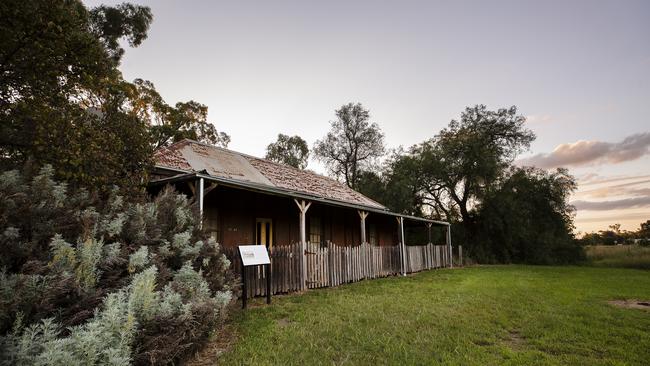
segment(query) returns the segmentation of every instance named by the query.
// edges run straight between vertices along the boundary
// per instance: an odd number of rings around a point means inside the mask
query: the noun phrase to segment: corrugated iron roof
[[[299,169],[229,150],[191,140],[185,139],[165,148],[158,149],[153,156],[157,166],[189,172],[199,172],[203,171],[212,176],[279,188],[286,190],[313,195],[319,197],[386,210],[386,207],[355,191],[339,181],[308,171]]]

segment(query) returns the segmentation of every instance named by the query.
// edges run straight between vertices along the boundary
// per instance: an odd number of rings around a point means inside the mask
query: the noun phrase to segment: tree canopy
[[[573,218],[575,209],[568,203],[569,197],[577,187],[575,180],[566,169],[559,169],[554,172],[533,168],[516,168],[508,169],[505,178],[485,195],[477,210],[478,226],[477,234],[473,238],[472,250],[475,257],[481,258],[484,262],[554,264],[570,263],[582,259],[582,252],[573,235]]]
[[[365,109],[360,103],[349,103],[336,110],[337,119],[331,122],[331,131],[321,140],[316,141],[313,151],[316,157],[326,165],[332,175],[343,179],[350,188],[357,188],[359,177],[361,172],[368,169],[385,151],[384,140],[384,135],[376,123],[371,123],[369,110]]]
[[[207,120],[208,107],[195,101],[179,102],[174,106],[169,105],[156,90],[152,82],[140,79],[136,79],[133,84],[134,95],[133,100],[133,109],[140,118],[149,122],[153,148],[157,148],[169,145],[186,138],[226,148],[230,141],[230,136],[223,132],[218,132],[215,126]]]
[[[418,173],[419,169],[419,161],[418,157],[406,153],[401,149],[397,149],[392,151],[380,169],[371,171],[367,170],[360,172],[357,190],[362,193],[374,199],[388,207],[393,211],[409,215],[421,216],[425,216],[425,208],[424,197],[421,192],[422,188],[421,175]]]
[[[531,168],[518,168],[513,166],[514,158],[529,147],[536,136],[524,126],[525,118],[517,113],[516,107],[504,108],[493,111],[482,105],[465,108],[459,120],[452,120],[447,127],[434,137],[412,147],[407,152],[396,150],[379,171],[364,171],[359,176],[358,190],[397,212],[414,215],[424,215],[453,222],[454,242],[461,244],[474,259],[486,262],[512,262],[549,263],[579,260],[581,251],[576,247],[573,235],[573,209],[567,202],[569,194],[575,189],[575,181],[565,170],[549,173]]]
[[[437,212],[443,213],[450,220],[457,211],[464,223],[471,223],[472,219],[470,211],[494,186],[507,170],[517,155],[528,148],[535,137],[534,133],[524,127],[525,118],[517,113],[516,107],[504,108],[492,112],[484,105],[477,105],[465,109],[459,120],[452,120],[446,128],[433,138],[413,148],[412,154],[419,157],[424,191],[428,200]]]
[[[269,144],[266,149],[266,154],[265,158],[272,161],[284,164],[300,169],[304,169],[307,167],[309,155],[309,149],[306,141],[297,135],[293,136],[278,134],[276,142]]]
[[[151,163],[152,150],[185,137],[225,146],[230,138],[207,121],[207,107],[194,101],[178,103],[173,107],[164,102],[151,83],[137,79],[134,83],[125,82],[118,68],[124,50],[120,45],[122,39],[134,48],[145,40],[153,17],[150,8],[126,3],[115,6],[101,6],[89,10],[79,0],[33,1],[7,0],[0,4],[0,83],[0,167],[6,169],[22,168],[25,164],[52,165],[56,177],[73,185],[102,190],[115,185],[124,187],[137,186],[143,183]]]

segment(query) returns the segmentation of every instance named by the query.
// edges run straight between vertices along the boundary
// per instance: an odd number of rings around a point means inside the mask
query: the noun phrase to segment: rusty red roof
[[[200,172],[205,171],[208,175],[240,181],[268,186],[342,202],[372,207],[385,210],[386,207],[350,188],[346,185],[334,179],[320,175],[310,171],[299,169],[252,156],[187,139],[185,139],[167,147],[158,149],[154,154],[155,163],[158,167],[189,172]]]

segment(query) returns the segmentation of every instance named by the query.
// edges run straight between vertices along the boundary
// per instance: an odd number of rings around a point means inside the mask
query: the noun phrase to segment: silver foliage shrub
[[[153,199],[124,199],[116,189],[107,197],[99,198],[85,191],[70,192],[67,186],[52,180],[52,169],[46,166],[32,175],[12,171],[0,173],[0,261],[0,365],[92,365],[167,364],[180,360],[202,343],[222,318],[232,299],[233,276],[229,271],[229,264],[215,240],[201,232],[196,210],[186,198],[168,189]]]

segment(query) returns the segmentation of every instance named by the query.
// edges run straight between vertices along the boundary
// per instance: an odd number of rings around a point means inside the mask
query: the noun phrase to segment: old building
[[[406,272],[408,255],[402,247],[417,245],[431,245],[431,226],[441,226],[447,229],[444,239],[449,239],[448,225],[444,222],[392,213],[383,205],[355,191],[338,181],[309,171],[298,169],[233,151],[186,139],[157,151],[155,155],[156,167],[149,187],[153,192],[170,183],[196,200],[203,218],[203,228],[212,234],[225,249],[247,244],[265,245],[269,248],[299,244],[321,247],[332,245],[343,247],[354,247],[363,244],[373,247],[393,247],[400,256],[396,271]],[[404,236],[405,226],[418,227],[429,234],[419,236],[421,243],[411,243],[400,239]]]

